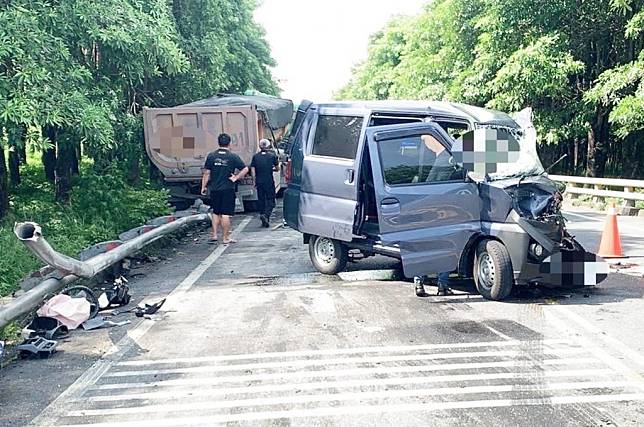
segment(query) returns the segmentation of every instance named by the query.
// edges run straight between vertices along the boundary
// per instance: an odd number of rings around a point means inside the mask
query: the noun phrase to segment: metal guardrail
[[[206,221],[210,216],[206,213],[200,213],[194,211],[179,215],[175,215],[159,218],[150,222],[156,224],[142,233],[134,233],[131,239],[109,248],[104,252],[83,261],[72,258],[57,252],[46,242],[38,225],[34,223],[18,223],[13,231],[16,235],[36,256],[47,264],[56,268],[63,278],[49,278],[7,304],[0,306],[0,330],[13,320],[32,311],[41,304],[46,297],[61,290],[67,285],[83,277],[88,278],[93,276],[138,251],[150,243],[191,223]]]
[[[635,206],[635,201],[644,201],[644,193],[634,191],[637,189],[644,189],[644,180],[619,179],[607,178],[598,178],[556,175],[549,175],[549,178],[556,181],[567,183],[566,193],[573,195],[589,195],[601,198],[613,198],[624,199],[624,207],[631,207]],[[618,188],[622,191],[618,191],[610,188]]]

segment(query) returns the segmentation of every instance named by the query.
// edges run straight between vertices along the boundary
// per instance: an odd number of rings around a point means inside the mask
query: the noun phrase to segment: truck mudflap
[[[526,283],[538,283],[545,286],[560,287],[581,287],[596,286],[607,278],[609,273],[609,265],[604,259],[592,253],[584,251],[583,249],[577,249],[575,250],[562,250],[551,255],[546,258],[540,263],[536,263],[528,262],[524,264],[519,278],[519,282]]]

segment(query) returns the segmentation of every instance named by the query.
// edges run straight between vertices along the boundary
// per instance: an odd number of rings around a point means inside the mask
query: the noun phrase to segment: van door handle
[[[347,169],[346,172],[346,178],[345,183],[348,184],[353,184],[355,179],[355,170],[351,169]]]
[[[380,207],[381,207],[381,211],[383,215],[395,215],[400,214],[400,203],[398,199],[394,198],[386,198],[381,200]]]

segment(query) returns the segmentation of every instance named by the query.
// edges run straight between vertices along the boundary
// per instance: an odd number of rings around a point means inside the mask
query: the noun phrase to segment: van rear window
[[[319,115],[315,137],[313,143],[312,154],[316,155],[334,157],[346,159],[355,159],[363,122],[363,117],[347,116],[337,116]]]

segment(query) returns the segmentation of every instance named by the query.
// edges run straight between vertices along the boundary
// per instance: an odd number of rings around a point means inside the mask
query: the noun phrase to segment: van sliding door
[[[302,173],[302,182],[299,206],[299,230],[312,235],[328,237],[347,242],[353,240],[354,230],[354,220],[356,213],[359,169],[368,114],[365,110],[353,109],[334,109],[322,108],[315,113],[315,122],[306,147]]]

